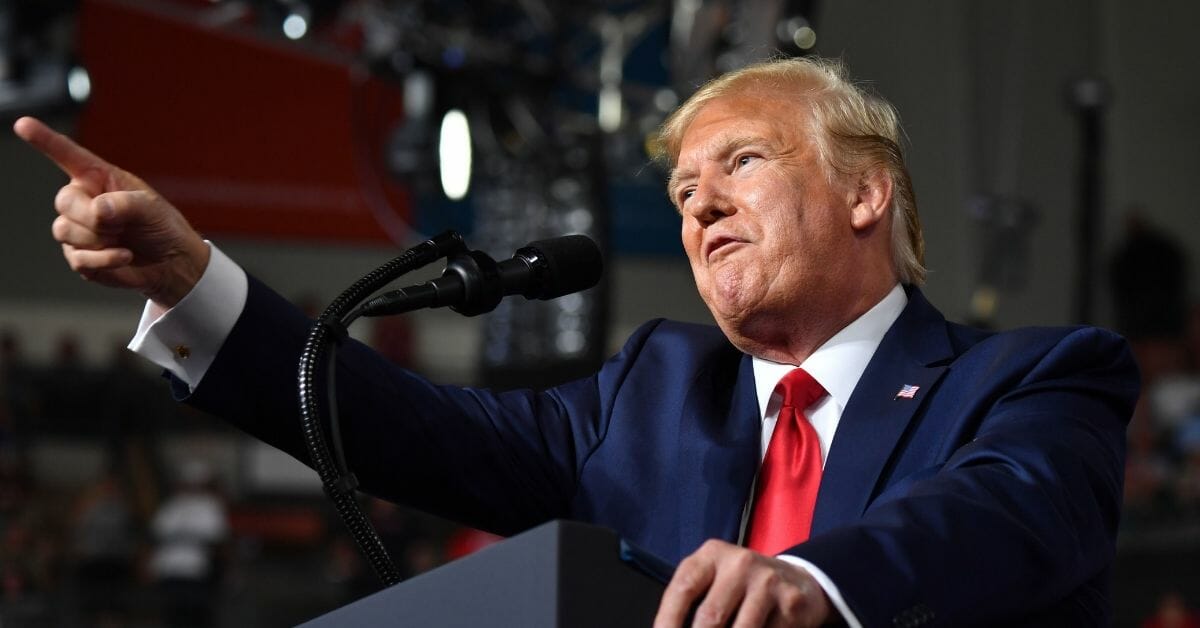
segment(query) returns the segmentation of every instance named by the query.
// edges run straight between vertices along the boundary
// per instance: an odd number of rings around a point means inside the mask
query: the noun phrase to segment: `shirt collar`
[[[826,390],[837,405],[839,414],[846,406],[852,393],[883,337],[907,305],[907,295],[899,283],[880,302],[825,342],[800,365]],[[753,370],[760,414],[764,414],[771,396],[780,379],[797,365],[777,363],[753,356]]]

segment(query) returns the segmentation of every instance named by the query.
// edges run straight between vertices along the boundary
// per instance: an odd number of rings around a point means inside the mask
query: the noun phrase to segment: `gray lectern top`
[[[352,603],[306,623],[301,628],[336,628],[407,626],[446,628],[489,626],[523,628],[578,628],[623,626],[651,626],[664,588],[663,582],[621,559],[621,544],[615,532],[601,527],[569,521],[553,521]]]

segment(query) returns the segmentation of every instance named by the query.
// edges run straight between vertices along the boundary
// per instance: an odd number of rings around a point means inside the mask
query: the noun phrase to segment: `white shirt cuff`
[[[862,628],[862,624],[853,613],[841,595],[839,589],[833,582],[820,568],[808,561],[792,555],[781,554],[775,557],[806,570],[818,583],[850,628]]]
[[[244,309],[248,291],[248,282],[245,272],[218,248],[206,241],[211,251],[210,260],[201,278],[189,293],[173,307],[165,311],[155,303],[147,301],[135,335],[128,345],[129,349],[170,372],[193,390],[197,387]]]

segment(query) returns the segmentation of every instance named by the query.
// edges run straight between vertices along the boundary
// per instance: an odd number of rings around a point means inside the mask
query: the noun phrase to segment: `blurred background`
[[[666,174],[647,157],[654,128],[700,81],[770,54],[841,56],[853,75],[899,107],[928,246],[928,295],[951,319],[998,328],[1035,324],[1093,323],[1116,329],[1131,339],[1143,370],[1144,393],[1131,426],[1125,510],[1114,584],[1118,626],[1200,625],[1191,609],[1200,606],[1200,320],[1195,264],[1200,242],[1193,183],[1200,164],[1200,59],[1191,42],[1200,4],[1179,0],[1151,4],[1087,0],[890,3],[861,0],[458,1],[433,0],[0,0],[0,118],[35,114],[151,183],[247,270],[315,314],[357,278],[427,236],[451,227],[500,260],[528,241],[565,233],[589,233],[606,250],[607,279],[591,291],[550,302],[505,301],[495,313],[473,319],[438,310],[358,324],[351,332],[396,360],[444,382],[498,386],[549,384],[586,372],[617,348],[631,329],[652,316],[708,322],[678,241],[678,220],[662,191]],[[316,475],[286,456],[171,401],[157,372],[123,350],[143,306],[140,298],[86,284],[67,269],[49,233],[53,198],[64,176],[7,132],[0,144],[0,626],[293,626],[380,588],[324,500]],[[364,497],[363,503],[405,574],[419,573],[497,539]]]

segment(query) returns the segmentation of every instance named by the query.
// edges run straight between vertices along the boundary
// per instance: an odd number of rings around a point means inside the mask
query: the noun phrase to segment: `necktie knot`
[[[785,375],[780,381],[776,388],[782,392],[782,406],[792,408],[796,411],[801,413],[826,394],[825,390],[811,375],[801,368],[796,368]]]

